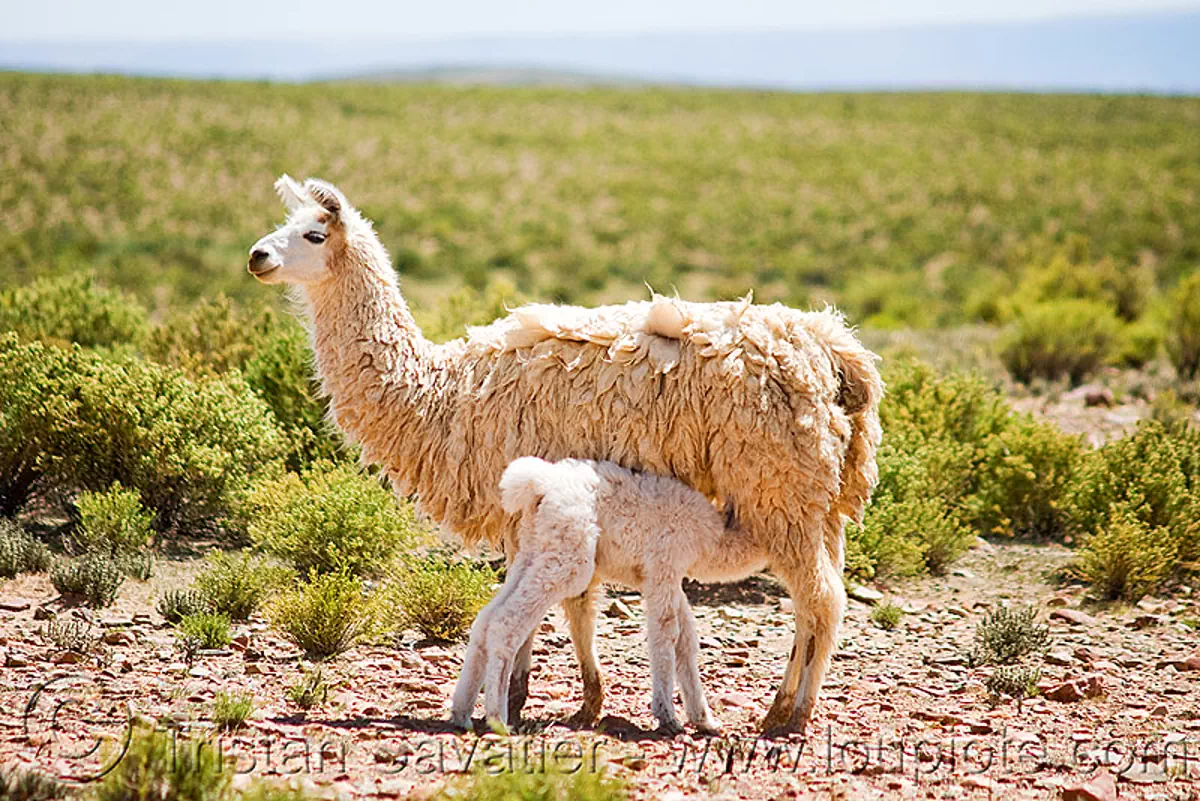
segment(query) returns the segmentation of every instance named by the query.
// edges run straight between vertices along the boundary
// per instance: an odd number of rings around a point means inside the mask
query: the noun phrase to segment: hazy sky
[[[1200,0],[941,0],[601,0],[419,0],[410,3],[381,0],[143,0],[0,0],[0,40],[115,40],[211,39],[302,40],[416,39],[523,34],[595,33],[688,30],[890,26],[914,23],[1016,20],[1083,14],[1108,14],[1155,9],[1200,8]]]

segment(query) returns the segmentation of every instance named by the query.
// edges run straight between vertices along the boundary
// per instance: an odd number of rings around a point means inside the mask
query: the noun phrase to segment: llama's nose
[[[256,249],[251,252],[248,266],[252,270],[262,264],[269,256],[268,252],[262,249]]]

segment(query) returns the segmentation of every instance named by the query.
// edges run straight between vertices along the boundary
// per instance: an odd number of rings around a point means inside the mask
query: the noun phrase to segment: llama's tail
[[[843,465],[837,512],[860,523],[871,492],[878,480],[876,450],[882,435],[879,417],[879,405],[884,392],[884,385],[876,365],[877,356],[862,346],[847,330],[844,337],[839,337],[830,344],[840,384],[837,402],[850,418],[852,430],[845,461]]]
[[[552,482],[555,468],[551,463],[537,457],[521,457],[511,462],[504,471],[500,481],[501,501],[504,510],[511,514],[515,514],[536,504],[545,494]]]

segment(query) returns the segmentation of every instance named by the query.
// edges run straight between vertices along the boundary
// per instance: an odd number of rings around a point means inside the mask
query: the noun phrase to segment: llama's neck
[[[430,394],[439,384],[438,346],[424,339],[385,262],[381,264],[350,265],[328,282],[307,290],[317,373],[325,393],[329,395],[332,420],[351,440],[362,445],[364,461],[383,464],[390,474],[395,477],[397,465],[391,464],[399,452],[421,451],[429,434],[426,414]],[[370,250],[358,258],[370,258]]]

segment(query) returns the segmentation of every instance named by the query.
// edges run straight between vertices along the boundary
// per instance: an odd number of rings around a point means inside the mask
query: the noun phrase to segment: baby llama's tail
[[[501,501],[504,510],[510,514],[515,514],[536,504],[541,499],[552,484],[555,466],[549,462],[535,457],[521,457],[511,462],[504,471],[500,481]]]

